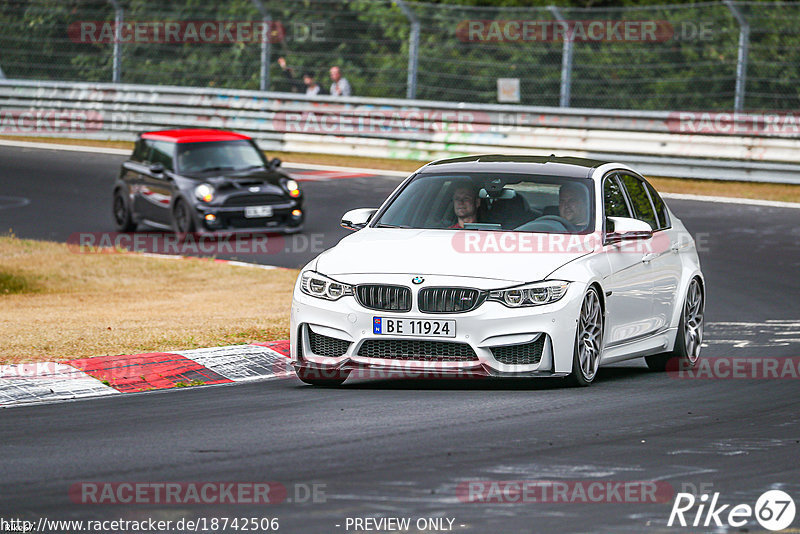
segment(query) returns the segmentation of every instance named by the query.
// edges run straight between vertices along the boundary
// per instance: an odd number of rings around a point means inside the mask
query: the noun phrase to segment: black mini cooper
[[[301,230],[304,217],[302,208],[303,195],[296,181],[279,169],[281,161],[277,159],[268,160],[250,137],[232,132],[204,129],[182,129],[147,132],[140,134],[130,158],[123,163],[113,191],[113,215],[117,231],[132,232],[140,223],[181,233],[249,231],[297,232]]]

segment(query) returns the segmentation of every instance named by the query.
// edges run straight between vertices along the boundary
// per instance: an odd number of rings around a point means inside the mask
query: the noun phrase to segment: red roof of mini
[[[178,143],[201,142],[228,141],[237,140],[247,140],[252,139],[248,136],[233,132],[220,130],[208,129],[175,129],[171,130],[166,130],[147,132],[141,134],[141,138],[156,140]]]

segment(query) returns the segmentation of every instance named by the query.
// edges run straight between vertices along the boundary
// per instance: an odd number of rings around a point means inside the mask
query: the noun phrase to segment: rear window
[[[624,193],[615,176],[612,175],[605,178],[603,185],[604,208],[606,217],[631,217],[625,198]]]
[[[648,223],[654,231],[659,228],[654,209],[651,203],[650,198],[643,181],[636,177],[626,174],[620,174],[620,177],[628,193],[628,196],[635,212],[634,217]]]
[[[671,225],[665,204],[660,196],[649,183],[645,182],[645,184],[650,195],[658,221],[659,229],[669,228]]]

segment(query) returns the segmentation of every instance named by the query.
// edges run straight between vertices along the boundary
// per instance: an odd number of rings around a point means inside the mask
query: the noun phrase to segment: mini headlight
[[[196,197],[200,200],[207,202],[211,202],[214,197],[214,189],[211,185],[203,183],[195,187],[194,192]]]
[[[351,285],[340,283],[314,271],[305,271],[301,276],[300,290],[307,295],[334,301],[344,296],[353,295],[353,288]]]
[[[286,181],[284,185],[292,198],[295,198],[300,196],[299,184],[294,180],[291,179]]]
[[[532,283],[510,288],[490,291],[488,300],[500,302],[509,307],[515,307],[534,306],[548,304],[555,302],[561,299],[565,294],[570,282],[557,280]]]

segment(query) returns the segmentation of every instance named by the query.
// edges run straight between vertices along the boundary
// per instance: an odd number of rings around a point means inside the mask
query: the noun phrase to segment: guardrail
[[[130,140],[140,131],[165,128],[206,127],[233,129],[255,137],[263,149],[426,160],[477,153],[554,153],[630,163],[647,175],[694,178],[738,180],[800,184],[800,118],[789,114],[731,114],[684,112],[658,112],[513,106],[367,98],[310,97],[295,94],[206,88],[12,80],[0,80],[0,134]]]

